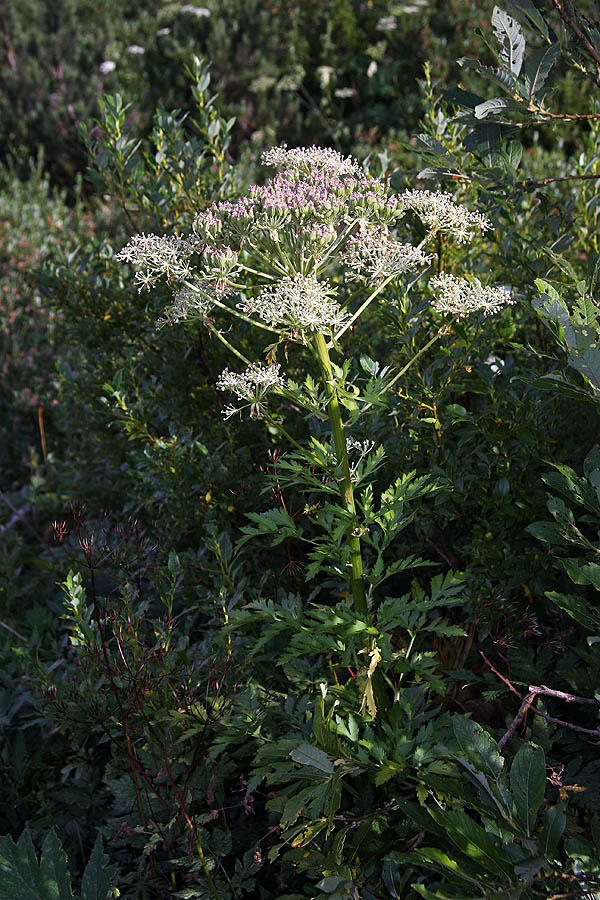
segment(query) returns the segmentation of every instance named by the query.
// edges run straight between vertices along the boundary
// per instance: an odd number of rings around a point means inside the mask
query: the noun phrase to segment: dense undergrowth
[[[7,58],[0,66],[6,158],[0,193],[0,735],[0,899],[264,898],[499,900],[600,896],[599,656],[600,404],[598,189],[600,174],[600,27],[592,11],[553,1],[507,0],[503,7],[390,2],[149,4],[143,9],[64,3],[5,4]],[[354,153],[270,151],[281,141]],[[96,72],[86,72],[93,35]]]

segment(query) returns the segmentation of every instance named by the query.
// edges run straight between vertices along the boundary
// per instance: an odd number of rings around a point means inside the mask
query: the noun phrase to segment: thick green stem
[[[338,470],[340,474],[340,492],[344,508],[352,517],[347,534],[347,540],[350,551],[352,596],[355,610],[362,615],[368,616],[368,609],[364,581],[360,539],[357,528],[356,511],[344,429],[338,397],[335,385],[329,351],[323,334],[317,334],[314,339],[314,346],[321,367],[326,395],[328,400],[328,410]]]

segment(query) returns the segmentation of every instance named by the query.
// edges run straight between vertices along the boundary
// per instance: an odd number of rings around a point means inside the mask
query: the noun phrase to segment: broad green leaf
[[[393,900],[398,900],[401,896],[399,892],[402,888],[402,881],[399,874],[400,868],[398,863],[390,858],[386,858],[383,863],[382,872],[382,878],[386,888]]]
[[[600,590],[600,565],[593,563],[587,563],[577,559],[565,559],[560,562],[570,578],[575,584],[584,585],[592,585],[598,590]]]
[[[542,541],[550,544],[554,546],[563,546],[567,537],[566,529],[555,523],[544,521],[538,521],[527,526],[525,530],[532,535]]]
[[[549,807],[546,813],[539,844],[541,851],[547,856],[552,857],[563,833],[566,825],[566,813],[562,806]]]
[[[528,93],[528,98],[530,102],[537,94],[541,94],[551,71],[560,53],[560,47],[558,43],[554,43],[549,46],[539,48],[526,62],[523,71],[524,82]]]
[[[426,807],[398,797],[396,801],[399,807],[405,814],[409,818],[421,829],[440,838],[445,838],[445,832],[443,828],[435,823]]]
[[[484,870],[503,878],[510,879],[512,872],[512,865],[509,858],[494,844],[487,832],[465,813],[438,809],[429,809],[430,814],[437,823],[445,829],[448,838],[468,857],[479,865]]]
[[[453,719],[453,726],[454,734],[462,755],[474,765],[476,769],[489,775],[495,779],[501,774],[504,762],[498,751],[496,743],[487,732],[476,723],[465,717],[456,715]]]
[[[549,35],[548,27],[542,15],[537,8],[532,0],[506,0],[507,5],[515,12],[528,18],[530,22],[538,29],[546,39]]]
[[[565,612],[589,630],[594,631],[600,626],[599,618],[594,613],[583,597],[571,595],[567,595],[552,591],[548,591],[544,594]]]
[[[479,867],[468,860],[462,854],[458,854],[458,860],[450,856],[441,849],[433,847],[420,847],[415,855],[419,857],[425,864],[429,865],[441,874],[448,876],[454,881],[477,885],[477,878],[481,873]],[[472,873],[468,874],[467,869]]]
[[[332,894],[340,888],[345,887],[348,883],[344,877],[338,876],[327,876],[317,883],[316,887],[325,893]]]
[[[311,797],[311,791],[305,791],[288,798],[287,797],[281,817],[281,824],[283,827],[294,824],[298,817],[309,801]]]
[[[531,385],[545,390],[550,390],[563,395],[576,399],[591,400],[591,395],[587,388],[577,386],[559,375],[549,374],[530,379]]]
[[[325,819],[302,828],[291,841],[291,847],[302,847],[309,843],[322,831],[326,828],[327,824]]]
[[[334,766],[326,753],[319,749],[308,744],[303,743],[289,753],[292,760],[304,766],[312,766],[327,774],[332,774],[334,771]]]
[[[514,869],[515,873],[521,877],[528,886],[532,884],[535,878],[543,867],[545,862],[544,858],[540,856],[536,856],[523,861],[516,865]]]
[[[509,98],[495,98],[485,101],[477,105],[474,110],[475,119],[484,119],[491,115],[497,115],[503,113],[516,112],[522,114],[529,113],[526,105],[513,100]]]
[[[519,821],[530,836],[535,826],[537,814],[544,800],[546,776],[545,757],[543,748],[530,745],[524,745],[518,750],[510,770],[510,785]]]

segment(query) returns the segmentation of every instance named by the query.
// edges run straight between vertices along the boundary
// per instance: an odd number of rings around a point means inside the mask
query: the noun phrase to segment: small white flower
[[[212,296],[215,292],[212,283],[195,280],[194,287],[185,286],[175,294],[172,305],[156,323],[157,329],[189,319],[199,319],[205,321],[213,307]]]
[[[334,67],[325,65],[317,67],[316,71],[319,78],[321,88],[324,89],[330,84],[331,77],[335,71]]]
[[[285,144],[280,146],[271,148],[263,153],[261,159],[262,164],[285,170],[309,170],[313,169],[329,171],[341,175],[359,175],[363,172],[360,167],[351,156],[344,157],[338,152],[328,148],[322,148],[313,146],[308,148],[296,148],[288,150]]]
[[[460,243],[471,240],[479,232],[484,232],[492,228],[491,222],[482,215],[454,202],[451,195],[427,190],[406,191],[399,199],[399,211],[413,210],[424,224],[428,226],[433,233],[444,232],[450,234]]]
[[[390,276],[413,270],[429,262],[431,258],[420,249],[409,244],[399,242],[392,238],[385,228],[373,228],[363,223],[356,236],[351,237],[342,258],[343,262],[351,271],[351,279],[380,283]]]
[[[375,446],[375,441],[369,440],[360,441],[351,437],[347,437],[346,442],[347,453],[356,452],[362,457],[371,452]]]
[[[396,30],[397,26],[397,21],[395,15],[389,15],[387,16],[381,17],[376,26],[376,30],[384,32]]]
[[[115,70],[116,68],[116,63],[112,60],[105,60],[100,64],[99,69],[101,74],[106,75]]]
[[[156,36],[159,37],[166,36],[170,34],[171,33],[171,29],[169,27],[165,27],[160,29],[156,32]]]
[[[335,96],[341,99],[347,99],[353,97],[355,92],[352,87],[342,87],[335,90],[334,93]]]
[[[273,387],[282,387],[286,384],[280,373],[280,365],[261,366],[257,363],[252,363],[243,373],[235,373],[226,368],[217,379],[217,388],[222,391],[231,391],[239,400],[248,401],[238,408],[229,405],[224,411],[224,416],[228,418],[249,405],[251,418],[260,416],[262,403],[265,396]]]
[[[368,78],[372,78],[376,73],[378,69],[378,63],[373,59],[369,64],[366,73]]]
[[[136,281],[140,292],[144,289],[149,289],[162,277],[166,277],[168,281],[181,280],[191,277],[192,273],[189,263],[190,256],[198,249],[190,240],[180,237],[172,237],[153,235],[140,234],[132,237],[128,244],[116,255],[116,259],[133,265],[136,270]]]
[[[194,15],[198,18],[208,17],[212,14],[209,9],[205,7],[197,7],[191,4],[184,4],[180,9],[180,13],[188,13]]]
[[[442,273],[430,279],[430,286],[435,296],[432,306],[437,312],[463,318],[474,312],[482,311],[485,317],[498,312],[506,306],[514,303],[510,293],[504,286],[485,286],[476,278],[469,279],[457,277],[448,273]]]
[[[333,296],[331,288],[325,283],[312,276],[296,274],[294,278],[287,276],[273,286],[269,285],[255,298],[246,300],[240,307],[247,313],[255,314],[273,326],[283,326],[289,328],[292,334],[306,330],[322,332],[341,327],[348,319]]]
[[[132,55],[142,55],[146,52],[143,46],[133,44],[127,47],[127,51]]]

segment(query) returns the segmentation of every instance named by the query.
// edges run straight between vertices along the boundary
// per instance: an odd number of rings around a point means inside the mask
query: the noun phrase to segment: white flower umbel
[[[332,289],[325,283],[312,276],[296,274],[294,278],[287,276],[280,281],[263,289],[256,298],[248,299],[240,306],[246,313],[257,315],[272,326],[282,326],[294,333],[308,330],[315,332],[328,332],[343,325],[348,318],[332,295]]]
[[[450,195],[426,190],[406,191],[399,199],[399,211],[413,210],[432,233],[446,233],[455,238],[458,243],[468,242],[474,238],[478,232],[484,232],[493,228],[489,220],[479,213],[457,204],[452,199]]]
[[[430,287],[435,296],[432,306],[438,312],[459,318],[463,318],[477,311],[482,311],[485,317],[498,312],[506,306],[515,302],[512,298],[508,289],[502,286],[485,286],[476,278],[469,279],[457,277],[447,273],[442,273],[430,279]]]
[[[175,294],[172,305],[166,310],[164,316],[157,321],[156,326],[158,330],[166,325],[190,319],[197,319],[206,320],[214,305],[211,298],[211,293],[214,293],[214,285],[209,282],[203,282],[196,280],[194,288],[187,285]]]
[[[285,383],[283,378],[280,374],[280,364],[273,364],[269,366],[262,366],[257,363],[252,363],[243,373],[236,373],[226,369],[222,372],[217,381],[218,390],[233,392],[238,399],[246,402],[240,407],[229,406],[223,411],[226,419],[250,405],[250,415],[255,418],[261,415],[262,401],[269,390],[276,386],[283,387]]]
[[[351,156],[344,157],[338,152],[328,148],[321,148],[314,146],[307,148],[296,148],[288,150],[285,144],[280,146],[271,148],[263,153],[261,159],[262,164],[285,170],[293,169],[304,170],[318,169],[333,172],[339,175],[363,175],[362,169]]]
[[[189,263],[190,256],[198,249],[190,240],[180,237],[172,237],[153,235],[140,234],[131,238],[128,244],[116,255],[116,259],[132,264],[136,270],[136,282],[140,292],[144,289],[149,289],[164,276],[170,281],[177,280],[183,280],[191,276],[192,272]]]
[[[414,270],[430,261],[431,257],[420,249],[409,244],[401,243],[392,238],[386,229],[366,226],[360,229],[358,233],[349,240],[342,258],[343,262],[350,270],[352,279],[378,284],[390,277]]]

